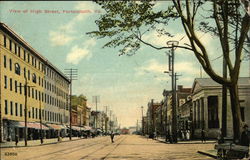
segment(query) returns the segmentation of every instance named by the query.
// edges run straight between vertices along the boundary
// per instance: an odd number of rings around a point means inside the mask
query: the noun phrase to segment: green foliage
[[[176,19],[176,14],[174,11],[173,6],[166,6],[166,11],[155,11],[153,7],[155,5],[154,1],[144,0],[146,1],[97,1],[97,4],[99,4],[105,12],[105,14],[101,15],[99,19],[95,22],[97,25],[99,30],[86,33],[91,36],[99,38],[107,38],[112,39],[102,47],[118,47],[122,46],[123,48],[119,50],[121,55],[130,55],[135,53],[140,47],[141,43],[139,39],[145,33],[154,29],[156,24],[160,24],[167,25],[170,19]],[[166,35],[170,34],[162,31],[161,34],[165,33]]]
[[[82,105],[84,101],[87,101],[86,95],[85,97],[82,93],[81,95],[77,96],[76,95],[72,95],[71,99],[72,101],[71,100],[72,106]]]

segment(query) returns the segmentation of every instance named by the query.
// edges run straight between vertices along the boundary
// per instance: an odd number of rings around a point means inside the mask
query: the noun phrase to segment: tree
[[[189,40],[190,44],[186,44],[181,46],[173,46],[191,51],[192,51],[203,68],[206,73],[215,81],[220,84],[227,86],[230,92],[231,106],[233,121],[234,140],[239,140],[240,136],[242,122],[241,118],[238,91],[238,81],[242,55],[246,43],[249,38],[247,34],[249,30],[250,22],[249,15],[244,10],[248,6],[242,6],[240,0],[229,1],[225,0],[182,0],[173,0],[166,5],[164,10],[155,10],[155,1],[146,0],[144,1],[96,1],[102,8],[105,11],[96,22],[99,30],[86,33],[92,36],[100,38],[112,38],[109,42],[104,45],[104,47],[115,47],[122,46],[119,55],[133,55],[141,46],[142,43],[158,50],[172,48],[165,46],[156,46],[144,40],[143,36],[150,31],[155,30],[158,32],[159,36],[164,36],[173,37],[173,35],[167,31],[168,24],[174,21],[181,23],[185,33]],[[212,66],[208,50],[197,35],[198,30],[203,32],[206,34],[211,34],[219,39],[222,55],[225,61],[229,73],[229,77],[225,78],[214,70],[214,66]]]

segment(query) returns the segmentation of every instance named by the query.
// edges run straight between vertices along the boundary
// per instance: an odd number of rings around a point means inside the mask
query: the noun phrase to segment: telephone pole
[[[169,56],[169,71],[171,71],[172,87],[172,130],[173,142],[176,143],[177,143],[177,118],[176,101],[176,75],[174,69],[174,57],[175,59],[174,51],[178,45],[180,43],[177,41],[168,41],[167,44],[170,48],[171,46],[171,54]]]
[[[27,98],[28,94],[27,89],[29,87],[36,87],[34,86],[28,86],[27,78],[25,74],[24,79],[25,77],[25,85],[24,86],[21,85],[16,87],[20,87],[20,90],[23,86],[24,87],[25,102],[25,110],[24,114],[25,118],[25,125],[24,132],[25,146],[27,146]]]
[[[97,112],[97,103],[101,102],[100,101],[100,96],[94,96],[93,95],[92,100],[96,105],[96,113],[94,119],[95,117],[95,128],[97,128],[97,117],[98,119]]]
[[[70,123],[70,131],[69,138],[71,141],[72,137],[72,82],[73,80],[77,80],[77,74],[78,76],[77,71],[79,70],[75,69],[69,68],[71,69],[65,69],[65,75],[69,78],[70,82],[70,102],[69,107]]]

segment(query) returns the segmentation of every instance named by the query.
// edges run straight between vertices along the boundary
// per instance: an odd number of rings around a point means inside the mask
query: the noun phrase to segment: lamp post
[[[176,89],[175,85],[176,85],[175,81],[176,77],[175,79],[174,64],[174,52],[179,43],[178,41],[168,41],[167,44],[170,48],[171,46],[171,54],[169,56],[169,71],[171,71],[172,85],[172,130],[173,142],[176,143],[177,143],[177,119],[176,102]]]

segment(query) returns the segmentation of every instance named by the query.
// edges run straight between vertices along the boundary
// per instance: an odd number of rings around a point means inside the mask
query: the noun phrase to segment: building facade
[[[198,78],[194,80],[192,91],[192,116],[194,136],[196,137],[200,137],[200,133],[202,128],[204,128],[206,132],[208,138],[217,138],[219,133],[222,126],[222,86],[209,78]],[[241,116],[243,121],[250,125],[250,117],[246,115],[250,115],[250,78],[248,77],[239,78],[238,85],[238,95],[239,93]],[[233,131],[232,116],[230,99],[229,90],[227,96],[227,137],[233,137]]]
[[[3,23],[0,23],[0,61],[1,66],[0,73],[1,77],[0,102],[1,100],[0,116],[1,140],[14,140],[15,134],[18,134],[21,141],[24,137],[24,130],[25,110],[27,113],[28,139],[39,139],[39,132],[42,128],[44,134],[50,134],[50,130],[57,131],[64,128],[65,124],[69,124],[69,108],[68,97],[70,81],[54,66],[45,58],[36,51],[26,42],[11,29]],[[53,126],[57,125],[57,127],[53,127],[45,124],[53,124]]]

